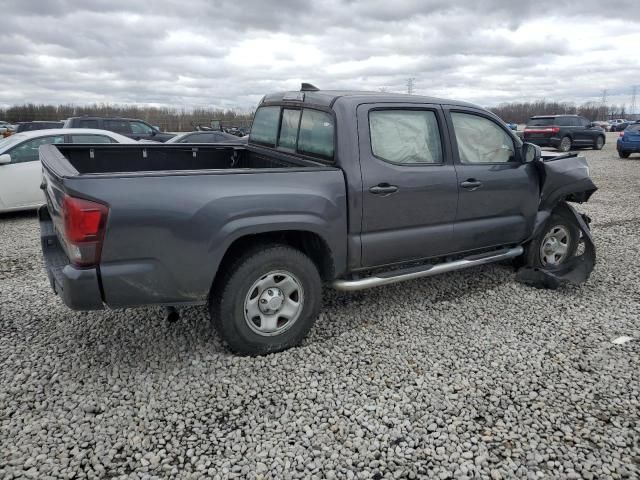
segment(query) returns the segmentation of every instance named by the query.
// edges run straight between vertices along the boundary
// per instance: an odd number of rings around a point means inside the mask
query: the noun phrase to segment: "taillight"
[[[560,132],[560,128],[561,127],[555,126],[551,128],[551,132],[556,134]]]
[[[619,134],[620,137],[623,137],[624,135],[624,131],[621,131]]]
[[[65,196],[62,209],[62,215],[64,223],[64,235],[67,245],[67,252],[72,263],[78,266],[91,266],[99,263],[102,244],[106,222],[109,210],[107,206],[96,202],[69,196]]]

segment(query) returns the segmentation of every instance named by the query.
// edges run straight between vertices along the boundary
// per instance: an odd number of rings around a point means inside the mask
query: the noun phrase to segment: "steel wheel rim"
[[[602,148],[602,147],[604,143],[603,139],[601,137],[597,137],[599,138],[596,141],[596,146],[598,149]]]
[[[564,137],[561,142],[561,150],[564,152],[566,152],[570,150],[571,146],[571,141],[568,137]]]
[[[244,315],[247,326],[255,333],[262,336],[272,336],[281,334],[293,326],[300,316],[304,303],[304,291],[301,283],[292,273],[282,270],[267,273],[255,281],[245,296],[244,307]]]
[[[561,264],[567,257],[569,253],[569,247],[571,243],[571,235],[568,229],[562,225],[555,225],[548,230],[541,243],[540,250],[540,257],[542,265],[547,266],[556,266]]]

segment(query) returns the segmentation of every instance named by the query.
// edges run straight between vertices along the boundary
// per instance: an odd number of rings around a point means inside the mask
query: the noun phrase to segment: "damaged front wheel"
[[[557,209],[550,217],[545,227],[540,234],[529,243],[525,250],[526,262],[528,266],[539,267],[552,268],[560,266],[565,263],[574,256],[580,239],[580,228],[573,213],[564,209]]]

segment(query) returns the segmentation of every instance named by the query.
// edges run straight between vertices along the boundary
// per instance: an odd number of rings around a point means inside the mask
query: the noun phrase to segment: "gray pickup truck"
[[[322,284],[348,292],[513,258],[533,270],[558,270],[571,264],[587,231],[581,217],[566,202],[585,202],[596,189],[589,176],[585,159],[571,154],[543,160],[539,147],[522,142],[496,115],[471,104],[427,97],[382,93],[319,90],[307,85],[300,91],[266,95],[256,111],[248,145],[45,145],[40,151],[47,204],[39,210],[43,251],[51,285],[69,307],[80,311],[156,304],[173,308],[185,305],[208,305],[214,325],[233,352],[262,355],[298,344],[310,329],[321,308]]]

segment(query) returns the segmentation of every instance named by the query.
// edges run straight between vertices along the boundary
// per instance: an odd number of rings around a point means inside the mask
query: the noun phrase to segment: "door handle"
[[[469,179],[465,181],[463,181],[460,185],[461,187],[471,191],[475,190],[482,186],[482,183],[474,179]]]
[[[381,184],[371,187],[370,187],[369,191],[374,194],[384,195],[388,195],[394,193],[398,191],[398,187],[393,185],[390,185],[386,183],[381,183]]]

